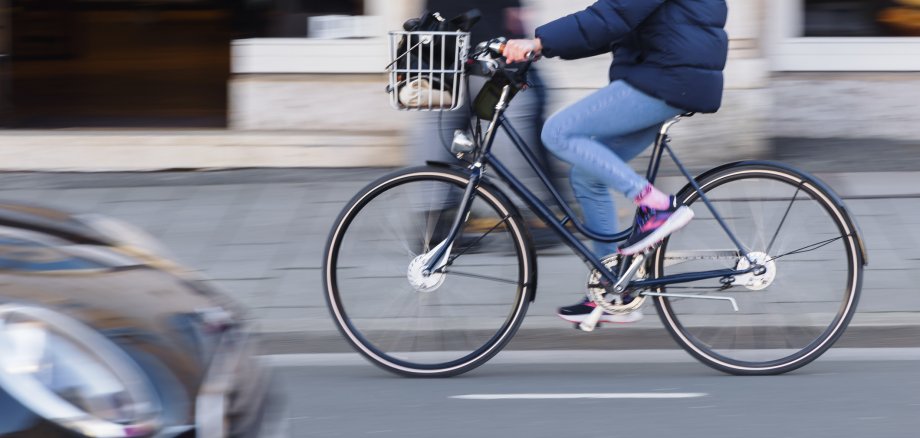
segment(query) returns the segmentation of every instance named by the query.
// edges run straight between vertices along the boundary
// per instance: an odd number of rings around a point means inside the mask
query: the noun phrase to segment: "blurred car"
[[[0,202],[0,437],[197,437],[278,436],[286,433],[281,416],[284,407],[273,389],[271,376],[255,359],[256,340],[250,336],[243,311],[206,281],[178,266],[150,236],[120,221],[98,215],[76,215],[42,207]]]

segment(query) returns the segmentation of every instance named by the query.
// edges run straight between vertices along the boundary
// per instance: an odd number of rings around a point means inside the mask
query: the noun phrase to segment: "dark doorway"
[[[116,127],[226,127],[227,83],[230,73],[231,10],[228,2],[192,0],[10,0],[12,4],[12,64],[12,126],[21,128]]]
[[[10,11],[8,0],[0,0],[0,127],[4,127],[10,124],[9,118],[11,109],[10,94],[10,85],[9,68],[11,44],[10,37]]]

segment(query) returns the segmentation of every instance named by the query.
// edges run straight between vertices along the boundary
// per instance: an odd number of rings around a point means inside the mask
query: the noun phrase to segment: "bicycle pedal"
[[[574,324],[573,328],[578,331],[583,332],[590,333],[581,329],[580,324],[581,323],[574,323]],[[599,323],[596,324],[595,329],[604,327],[603,326],[603,324],[599,322]]]

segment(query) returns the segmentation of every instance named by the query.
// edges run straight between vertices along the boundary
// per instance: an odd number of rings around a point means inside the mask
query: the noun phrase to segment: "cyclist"
[[[575,59],[612,52],[614,56],[609,75],[610,84],[555,114],[546,123],[542,131],[543,143],[552,153],[572,165],[571,181],[575,195],[583,209],[585,222],[592,229],[609,235],[616,232],[616,214],[608,189],[612,188],[633,199],[639,209],[633,233],[620,248],[595,242],[595,250],[600,256],[618,251],[622,256],[639,253],[686,225],[693,217],[692,211],[655,187],[625,163],[652,144],[663,122],[685,112],[713,113],[719,109],[723,90],[723,71],[727,57],[728,39],[724,29],[727,16],[725,0],[599,0],[584,10],[555,20],[536,29],[534,39],[515,39],[508,42],[503,54],[511,62],[526,60],[530,54]],[[575,305],[559,308],[558,315],[571,322],[582,322],[595,306],[589,298]],[[641,310],[627,314],[604,314],[600,322],[633,322],[642,318]]]

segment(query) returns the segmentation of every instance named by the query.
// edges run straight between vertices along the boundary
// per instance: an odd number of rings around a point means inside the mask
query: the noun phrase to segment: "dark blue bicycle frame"
[[[509,187],[541,220],[555,231],[582,259],[587,265],[601,273],[601,285],[608,287],[616,283],[618,273],[612,272],[565,226],[570,223],[581,233],[590,239],[605,242],[615,242],[627,239],[631,232],[631,228],[612,235],[598,233],[579,221],[574,212],[551,182],[534,154],[503,114],[507,107],[509,92],[506,86],[493,118],[477,152],[474,164],[470,166],[470,180],[463,197],[458,214],[447,237],[448,242],[454,241],[470,209],[473,197],[486,169],[491,167],[501,180],[505,181]],[[503,129],[551,195],[565,216],[560,219],[492,154],[491,150],[497,129]],[[646,175],[648,181],[654,183],[664,151],[667,150],[677,166],[685,176],[742,254],[747,258],[747,252],[724,222],[695,181],[669,148],[666,130],[662,130],[657,136]],[[684,273],[652,279],[633,281],[628,285],[633,288],[644,288],[716,278],[731,277],[755,271],[762,267],[755,265],[746,270],[724,269],[720,270]],[[427,272],[435,270],[438,261],[442,259],[449,245],[444,245],[431,260]],[[620,267],[629,266],[628,258]]]

